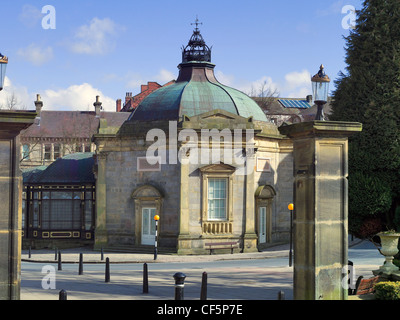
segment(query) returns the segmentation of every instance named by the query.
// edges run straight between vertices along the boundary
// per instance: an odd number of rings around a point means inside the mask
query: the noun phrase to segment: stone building
[[[188,45],[183,49],[178,78],[175,83],[158,89],[143,100],[121,127],[114,126],[101,118],[99,129],[93,138],[96,148],[96,213],[95,246],[131,250],[150,248],[154,245],[155,224],[153,218],[156,213],[160,216],[158,228],[159,247],[176,251],[180,254],[204,254],[208,252],[205,244],[230,241],[238,241],[240,251],[247,252],[257,251],[270,244],[288,240],[290,219],[287,207],[293,200],[293,169],[292,144],[289,139],[279,133],[277,126],[270,121],[254,100],[239,91],[221,84],[214,76],[215,65],[211,62],[211,52],[196,27]]]
[[[106,112],[101,110],[101,102],[97,100],[94,104],[94,111],[52,111],[42,110],[44,103],[38,94],[35,103],[37,115],[34,125],[21,132],[21,169],[25,170],[44,165],[48,166],[59,158],[69,154],[85,152],[94,152],[95,145],[92,143],[91,138],[96,131],[99,124],[99,119],[106,119],[110,125],[120,126],[128,117],[127,113],[111,112]]]

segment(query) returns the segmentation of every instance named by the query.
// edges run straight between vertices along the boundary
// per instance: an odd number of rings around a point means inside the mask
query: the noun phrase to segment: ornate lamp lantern
[[[325,119],[323,110],[323,106],[327,103],[328,99],[328,95],[329,89],[330,78],[325,74],[323,65],[321,65],[318,73],[312,77],[311,81],[312,83],[312,88],[314,100],[315,104],[317,104],[318,108],[317,114],[315,120],[320,120],[324,121]]]
[[[0,53],[0,92],[3,89],[5,77],[6,69],[8,62],[8,58]]]

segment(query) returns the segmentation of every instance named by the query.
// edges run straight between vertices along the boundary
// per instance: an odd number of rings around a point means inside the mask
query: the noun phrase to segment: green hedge
[[[380,282],[375,285],[375,296],[377,300],[400,300],[400,282],[394,282],[389,281],[385,282]]]

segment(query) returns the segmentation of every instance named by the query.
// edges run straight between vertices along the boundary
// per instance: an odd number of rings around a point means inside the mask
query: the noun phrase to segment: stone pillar
[[[96,187],[96,216],[95,239],[95,249],[100,249],[106,247],[108,242],[107,232],[106,217],[106,179],[106,165],[108,152],[97,153]]]
[[[22,211],[22,178],[19,166],[20,153],[19,138],[20,131],[32,125],[36,116],[36,112],[22,112],[0,111],[0,245],[0,300],[18,300],[20,296],[21,245]]]
[[[245,188],[246,188],[245,219],[245,231],[243,239],[243,252],[258,252],[257,242],[258,238],[257,234],[255,232],[255,214],[255,193],[254,170],[254,166],[255,162],[254,158],[254,154],[247,154],[247,166],[250,166],[250,168],[246,168],[246,172],[245,179],[246,183]]]
[[[348,137],[352,134],[362,131],[362,125],[358,123],[319,121],[312,121],[281,127],[280,132],[292,139],[294,151],[294,202],[295,208],[294,231],[294,300],[347,300],[347,290],[342,285],[343,275],[343,267],[347,266],[348,260],[348,186],[347,182],[348,168]]]
[[[191,238],[189,232],[189,194],[190,190],[189,183],[189,157],[185,156],[182,156],[180,167],[180,201],[179,224],[179,228],[178,243],[177,250],[178,254],[187,254],[191,253]]]

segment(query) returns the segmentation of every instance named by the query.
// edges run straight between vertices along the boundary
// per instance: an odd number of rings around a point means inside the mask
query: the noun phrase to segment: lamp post
[[[8,58],[0,53],[0,92],[3,89],[5,77],[6,69],[8,62]]]
[[[289,267],[293,266],[292,265],[292,237],[293,231],[292,233],[293,219],[293,214],[294,206],[292,203],[288,205],[288,208],[290,212],[290,241],[289,258]]]
[[[325,74],[323,65],[321,65],[318,73],[311,78],[313,95],[315,104],[317,104],[318,108],[317,114],[315,120],[320,120],[324,121],[325,119],[323,108],[325,104],[326,104],[328,100],[328,96],[329,88],[330,78]]]
[[[160,218],[159,215],[155,215],[154,217],[155,223],[155,239],[154,256],[154,260],[158,259],[157,258],[157,239],[158,241],[157,237],[158,223],[158,222]]]

